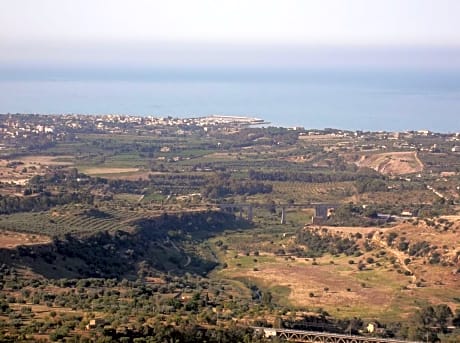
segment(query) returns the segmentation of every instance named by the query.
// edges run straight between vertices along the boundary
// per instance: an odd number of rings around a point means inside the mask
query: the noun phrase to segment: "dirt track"
[[[397,258],[401,268],[410,273],[412,281],[411,285],[407,287],[412,288],[416,287],[416,283],[417,279],[415,274],[414,271],[409,268],[404,262],[404,261],[408,256],[402,252],[396,249],[389,247],[384,241],[380,239],[378,235],[374,234],[372,238],[372,241],[379,245],[382,248],[386,251],[390,253]]]

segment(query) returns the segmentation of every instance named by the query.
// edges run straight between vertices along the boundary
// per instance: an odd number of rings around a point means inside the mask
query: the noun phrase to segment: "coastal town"
[[[210,131],[233,132],[238,129],[250,127],[267,127],[271,124],[262,119],[240,116],[214,115],[202,117],[178,118],[166,117],[115,115],[116,114],[101,115],[64,114],[54,115],[22,114],[0,114],[0,138],[3,145],[0,149],[5,149],[5,144],[23,139],[29,139],[33,137],[42,137],[50,141],[57,141],[65,139],[66,135],[82,133],[101,133],[114,134],[118,133],[149,134],[160,136],[165,134],[186,135],[192,132],[200,132],[204,134]],[[391,148],[423,151],[440,152],[446,149],[452,152],[460,152],[460,133],[438,133],[425,130],[398,132],[387,132],[383,131],[375,132],[358,130],[354,131],[328,128],[322,129],[307,129],[303,127],[293,127],[286,129],[298,132],[300,138],[305,138],[313,136],[327,136],[333,139],[343,138],[358,139],[362,142],[358,147],[363,150],[370,149],[383,149]],[[439,138],[443,141],[442,148],[435,144],[411,144],[410,141],[419,138],[427,138],[427,143]],[[348,143],[339,141],[335,149],[346,148]],[[366,143],[368,141],[388,141],[388,144]]]

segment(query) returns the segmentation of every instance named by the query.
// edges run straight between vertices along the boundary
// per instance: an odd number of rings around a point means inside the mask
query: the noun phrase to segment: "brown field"
[[[91,175],[96,175],[115,174],[134,173],[139,171],[139,169],[137,168],[123,168],[103,167],[91,167],[89,168],[82,168],[81,171],[86,174]]]
[[[368,155],[362,155],[359,160],[355,162],[359,167],[366,167],[371,168],[383,174],[390,175],[400,175],[421,172],[423,169],[423,164],[418,157],[416,152],[387,152],[389,153],[384,153]]]
[[[305,135],[299,136],[300,141],[301,140],[308,141],[335,141],[339,140],[345,142],[345,143],[350,141],[353,139],[350,137],[345,137],[337,136],[333,134],[321,134],[319,135]]]
[[[276,257],[275,263],[258,263],[256,272],[252,267],[247,269],[235,267],[229,269],[226,274],[233,278],[239,278],[251,280],[265,289],[276,289],[280,287],[289,289],[288,295],[284,302],[298,307],[309,308],[323,308],[331,314],[340,317],[361,316],[366,313],[367,318],[380,318],[392,310],[393,302],[403,286],[407,285],[409,278],[394,272],[387,272],[383,269],[375,269],[360,272],[355,265],[348,265],[348,259],[352,260],[355,258],[343,258],[339,259],[327,256],[316,260],[317,265],[313,265],[311,258],[307,261],[304,259],[286,260],[282,257]],[[412,311],[409,306],[404,312],[399,314],[404,318]],[[334,260],[334,264],[329,263]]]
[[[75,158],[72,156],[54,156],[43,155],[39,156],[27,156],[19,158],[16,160],[23,162],[26,166],[29,165],[55,165],[66,166],[73,165],[74,163],[70,161],[58,161],[61,160],[72,160]]]
[[[0,231],[0,248],[4,248],[11,249],[21,245],[31,245],[51,243],[51,239],[49,237],[42,235],[21,233],[9,231]]]
[[[340,234],[355,234],[359,232],[360,233],[364,235],[378,231],[380,231],[384,232],[389,230],[393,228],[368,227],[353,227],[347,226],[349,227],[343,226],[321,226],[321,228],[325,228],[326,229],[330,232],[334,232]]]
[[[315,156],[301,155],[297,155],[299,156],[291,156],[284,159],[290,162],[301,163],[306,163],[311,161],[314,160]]]

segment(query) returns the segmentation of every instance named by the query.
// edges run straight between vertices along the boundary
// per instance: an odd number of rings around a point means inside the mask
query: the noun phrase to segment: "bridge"
[[[383,338],[348,335],[320,332],[297,330],[257,327],[252,327],[256,332],[262,334],[267,338],[277,337],[289,341],[307,343],[421,343],[419,342],[414,342]]]
[[[312,208],[316,211],[314,217],[319,218],[326,219],[330,209],[335,209],[339,206],[337,204],[317,203],[313,203],[276,204],[264,203],[266,204],[254,203],[221,203],[213,205],[223,210],[229,210],[233,211],[238,210],[239,212],[240,218],[243,218],[243,210],[246,210],[247,214],[247,220],[252,221],[253,219],[253,208],[281,208],[281,224],[285,224],[287,216],[287,208]]]

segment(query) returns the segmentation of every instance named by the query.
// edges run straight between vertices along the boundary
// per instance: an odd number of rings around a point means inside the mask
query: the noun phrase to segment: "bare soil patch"
[[[25,245],[33,245],[50,243],[52,238],[42,235],[21,233],[9,231],[0,231],[0,248],[12,249],[18,246]]]
[[[334,232],[339,234],[343,233],[352,234],[358,233],[365,234],[373,232],[380,231],[388,230],[388,228],[372,227],[354,227],[334,226],[321,226],[321,228],[325,228],[326,229],[330,232]]]
[[[423,164],[418,157],[416,152],[387,152],[389,153],[384,153],[368,155],[362,155],[356,163],[359,167],[366,167],[371,168],[383,174],[390,175],[401,175],[421,172],[423,169]]]

